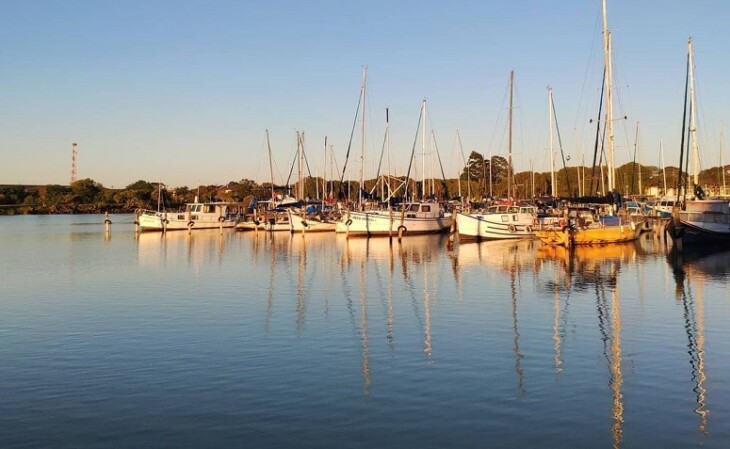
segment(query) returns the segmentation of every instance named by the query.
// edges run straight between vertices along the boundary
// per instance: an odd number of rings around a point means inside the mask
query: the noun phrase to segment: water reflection
[[[164,267],[170,262],[177,262],[181,260],[180,256],[184,254],[184,259],[195,268],[215,262],[218,266],[222,265],[227,247],[232,244],[234,235],[230,233],[221,233],[216,230],[200,230],[190,234],[183,232],[154,233],[141,233],[133,238],[137,247],[137,254],[140,265]]]
[[[728,271],[728,258],[730,254],[727,250],[694,250],[689,252],[682,252],[672,251],[668,253],[667,258],[674,275],[676,300],[681,302],[683,309],[684,325],[687,337],[687,345],[691,370],[691,379],[694,385],[693,389],[697,405],[694,411],[699,417],[698,431],[704,435],[708,433],[708,418],[709,410],[706,404],[707,397],[705,363],[705,346],[703,284],[708,279],[722,279]],[[694,287],[696,285],[696,300]]]
[[[553,296],[553,325],[554,361],[556,373],[560,374],[564,370],[561,352],[562,338],[564,331],[559,324],[562,312],[563,318],[567,320],[567,315],[570,293],[574,291],[586,293],[592,291],[596,299],[596,311],[599,332],[603,345],[602,353],[609,371],[609,388],[611,392],[611,423],[612,446],[617,449],[622,446],[624,421],[623,380],[621,335],[622,328],[620,294],[618,278],[623,265],[635,263],[641,248],[633,243],[618,245],[609,245],[601,247],[579,247],[568,249],[562,247],[542,246],[536,250],[539,270],[545,263],[553,266],[553,278],[545,287]],[[565,308],[561,312],[560,303],[561,294],[565,297]]]

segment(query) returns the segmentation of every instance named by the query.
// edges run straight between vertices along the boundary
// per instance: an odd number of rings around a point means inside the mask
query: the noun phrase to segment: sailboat
[[[399,236],[429,234],[447,232],[452,225],[453,217],[451,213],[445,211],[440,203],[433,201],[414,201],[402,203],[399,211],[394,211],[390,200],[400,188],[407,187],[410,171],[409,165],[409,172],[401,185],[390,194],[387,200],[388,208],[384,209],[364,211],[347,211],[337,223],[337,232],[346,234],[350,237],[392,236],[395,234]],[[422,106],[419,121],[419,129],[422,121],[425,128],[425,113],[426,103],[424,99]],[[411,157],[413,161],[415,142]]]
[[[533,234],[533,228],[536,218],[537,209],[533,206],[502,205],[504,206],[495,206],[480,213],[469,213],[457,212],[456,217],[457,228],[460,238],[481,240],[486,239],[508,239],[531,238]],[[509,124],[508,163],[508,197],[512,199],[512,121],[513,101],[514,71],[510,71],[509,88]]]
[[[686,169],[683,174],[682,166],[688,166],[689,158],[689,147],[692,147],[693,169],[694,199],[684,201],[684,211],[675,205],[671,220],[667,223],[666,228],[674,243],[680,251],[686,243],[690,245],[703,244],[730,244],[730,204],[727,199],[715,198],[706,198],[703,190],[699,183],[699,158],[696,134],[696,110],[694,90],[694,63],[692,42],[691,37],[688,43],[687,70],[684,118],[689,114],[689,123],[687,129],[683,126],[680,153],[680,160],[676,204],[680,203],[683,186],[685,198],[687,194],[683,175],[687,175]],[[685,134],[687,134],[687,151],[685,160]]]
[[[637,239],[641,232],[641,226],[631,221],[625,221],[611,213],[604,215],[599,209],[589,206],[568,207],[563,213],[563,218],[556,223],[541,226],[534,234],[545,244],[569,246],[578,245],[600,245],[629,242]],[[608,29],[607,21],[606,0],[602,1],[604,51],[604,89],[606,108],[604,129],[608,147],[607,152],[608,190],[616,195],[615,184],[615,160],[613,126],[613,96],[611,84],[612,80],[611,35]]]

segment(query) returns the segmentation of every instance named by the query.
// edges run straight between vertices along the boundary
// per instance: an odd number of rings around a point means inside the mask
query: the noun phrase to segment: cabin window
[[[509,220],[509,216],[507,215],[502,215],[501,218],[502,222],[508,222]]]
[[[424,212],[430,212],[431,210],[430,205],[423,205],[421,209],[423,213]]]
[[[408,210],[411,212],[418,212],[419,206],[418,204],[411,204]]]

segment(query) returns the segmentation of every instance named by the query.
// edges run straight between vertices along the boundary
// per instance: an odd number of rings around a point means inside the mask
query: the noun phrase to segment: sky
[[[447,177],[456,177],[463,166],[462,151],[456,144],[456,129],[460,134],[464,152],[507,156],[507,99],[509,72],[515,70],[513,134],[514,170],[549,171],[547,86],[552,86],[561,141],[570,166],[584,157],[590,166],[603,67],[600,0],[382,1],[175,1],[0,0],[0,184],[68,184],[71,172],[71,143],[78,142],[78,179],[90,178],[108,187],[120,188],[141,179],[175,186],[224,183],[246,179],[270,181],[265,131],[269,130],[277,184],[285,181],[296,150],[296,131],[305,131],[305,150],[313,176],[324,172],[324,138],[333,146],[337,166],[342,169],[358,102],[363,66],[367,66],[367,82],[364,165],[367,178],[373,176],[381,153],[386,107],[390,110],[391,172],[405,174],[412,149],[422,100],[427,100],[429,134],[432,130]],[[631,161],[636,143],[636,122],[640,123],[638,145],[641,164],[660,166],[659,139],[663,139],[666,165],[678,165],[687,43],[692,35],[695,52],[699,142],[703,168],[719,165],[721,127],[730,109],[730,89],[726,81],[730,68],[730,3],[721,1],[608,0],[608,22],[613,38],[616,153],[617,165]],[[358,123],[346,178],[359,179],[361,137]],[[434,144],[426,140],[427,175],[440,171],[433,167]],[[420,158],[412,177],[421,177]]]

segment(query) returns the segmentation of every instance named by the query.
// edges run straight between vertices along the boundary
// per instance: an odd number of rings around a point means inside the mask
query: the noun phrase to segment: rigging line
[[[413,161],[415,156],[415,152],[419,136],[419,132],[421,125],[423,117],[423,106],[420,112],[415,136],[413,144],[407,172],[405,180],[406,184],[407,184],[410,178],[411,169],[413,164]]]
[[[690,55],[688,51],[686,67],[687,67],[686,73],[685,88],[683,113],[682,128],[680,147],[680,157],[678,169],[677,184],[677,203],[679,203],[681,196],[681,189],[683,182],[682,178],[683,174],[682,169],[683,169],[685,141],[687,110],[689,86]]]
[[[509,91],[509,87],[507,87],[504,92],[502,100],[500,104],[499,112],[494,123],[494,128],[491,135],[491,139],[488,146],[484,151],[487,152],[494,153],[493,149],[494,147],[494,143],[496,135],[497,126],[501,121],[504,108],[500,107],[503,106],[507,100],[507,98]],[[502,138],[504,138],[505,131],[503,129]],[[491,158],[490,161],[491,164]]]
[[[563,149],[562,141],[558,123],[554,99],[555,98],[551,97],[552,108],[553,112],[553,119],[555,123],[559,146],[564,169],[565,173],[566,182],[568,189],[568,195],[570,198],[572,189],[570,183],[570,177],[569,177]]]
[[[302,148],[301,153],[302,151],[303,160],[305,163],[309,177],[312,178],[312,174],[310,168],[308,160],[306,153],[304,149],[304,133],[302,132],[301,142]]]
[[[390,109],[386,108],[386,128],[384,132],[383,143],[381,149],[381,151],[375,178],[376,180],[376,187],[377,185],[377,181],[380,175],[380,171],[382,167],[383,156],[387,145],[387,141],[389,130],[389,110]]]
[[[357,105],[355,117],[353,121],[353,125],[351,131],[350,139],[349,140],[346,154],[346,158],[343,167],[342,174],[340,180],[340,185],[342,185],[346,171],[349,158],[353,142],[354,134],[357,124],[358,117],[360,112],[360,106],[362,102],[363,98],[363,87],[361,87],[360,93]]]
[[[584,74],[583,83],[581,88],[578,106],[576,110],[576,116],[574,124],[574,128],[577,128],[580,113],[582,106],[585,91],[591,66],[591,56],[595,53],[595,49],[598,35],[597,31],[601,22],[601,13],[600,10],[596,16],[596,20],[594,28],[593,37],[588,57],[588,62],[586,65],[586,69]]]
[[[437,158],[440,168],[442,176],[441,182],[444,189],[444,194],[446,199],[448,199],[450,195],[449,196],[448,184],[446,183],[446,179],[444,170],[438,147],[436,140],[435,133],[433,129],[431,129],[431,133]]]
[[[295,166],[297,162],[299,155],[298,148],[295,154],[295,155],[291,165],[290,168],[289,174],[286,180],[286,184],[287,188],[288,188],[293,172]],[[298,133],[297,136],[297,146],[300,144],[299,137]]]
[[[603,106],[603,102],[605,91],[605,73],[606,69],[604,67],[604,74],[602,83],[600,99],[599,104],[599,109],[596,128],[596,134],[594,148],[593,161],[592,165],[590,189],[591,194],[596,191],[598,184],[596,184],[596,189],[594,189],[593,183],[595,179],[596,160],[598,153],[598,149],[601,126],[601,117]]]

